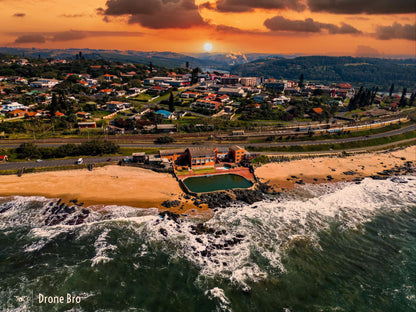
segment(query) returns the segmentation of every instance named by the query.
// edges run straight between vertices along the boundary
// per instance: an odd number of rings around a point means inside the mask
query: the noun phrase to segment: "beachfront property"
[[[246,158],[246,152],[244,148],[236,145],[229,148],[199,147],[190,147],[185,149],[181,149],[159,150],[159,157],[167,160],[174,165],[183,166],[187,166],[191,168],[196,167],[212,167],[221,162],[225,162],[237,164]]]

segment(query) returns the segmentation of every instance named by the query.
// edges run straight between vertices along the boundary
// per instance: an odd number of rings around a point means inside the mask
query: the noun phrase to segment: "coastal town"
[[[413,140],[416,114],[416,92],[394,89],[393,83],[389,91],[379,91],[377,85],[371,88],[353,87],[350,83],[340,82],[330,84],[308,81],[300,71],[298,81],[260,77],[245,77],[218,70],[204,71],[187,63],[180,68],[170,69],[149,64],[138,64],[86,59],[81,52],[73,58],[63,59],[28,58],[2,55],[0,66],[0,139],[3,146],[0,150],[0,171],[21,174],[45,168],[71,168],[88,166],[91,171],[93,165],[118,163],[124,166],[135,166],[173,174],[184,191],[193,194],[230,189],[249,188],[259,182],[254,171],[256,164],[299,157],[301,153],[327,153],[335,155],[360,148],[365,150],[387,143],[394,147]],[[208,178],[200,182],[204,187],[191,184],[199,177]],[[220,180],[232,177],[226,184]],[[303,180],[298,178],[296,183],[303,184]]]

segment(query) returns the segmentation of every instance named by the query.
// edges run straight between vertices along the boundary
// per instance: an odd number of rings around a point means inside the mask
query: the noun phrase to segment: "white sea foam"
[[[379,180],[365,179],[359,184],[346,183],[299,186],[296,196],[288,195],[275,200],[268,200],[249,205],[234,204],[224,209],[219,209],[212,219],[203,224],[207,227],[219,231],[226,230],[225,234],[211,233],[193,234],[192,226],[196,225],[194,220],[181,219],[178,223],[165,217],[163,219],[156,214],[156,210],[139,209],[130,207],[114,206],[103,207],[102,211],[109,211],[105,214],[92,211],[84,224],[75,226],[61,225],[49,227],[44,225],[43,209],[26,209],[28,201],[38,201],[40,206],[46,206],[51,201],[41,197],[14,197],[11,202],[11,208],[0,215],[0,229],[18,225],[32,226],[33,243],[25,247],[27,253],[42,249],[47,242],[63,232],[75,231],[76,239],[90,234],[98,228],[101,232],[94,244],[95,256],[90,260],[93,266],[101,262],[111,261],[111,255],[117,247],[108,243],[109,230],[107,223],[124,225],[135,231],[145,243],[137,247],[136,260],[147,255],[149,249],[142,247],[157,241],[158,246],[174,257],[185,258],[200,268],[201,276],[213,277],[218,276],[228,279],[237,285],[248,290],[248,281],[255,281],[263,279],[272,271],[284,271],[281,258],[292,242],[301,239],[319,247],[318,232],[327,228],[331,222],[337,222],[345,228],[355,228],[360,224],[370,220],[378,212],[399,210],[416,205],[416,181],[414,177],[405,176],[398,179]],[[234,244],[228,243],[240,234],[241,242]],[[265,261],[256,261],[254,257]],[[264,263],[261,267],[256,263]]]
[[[117,249],[116,245],[112,245],[107,242],[108,235],[110,231],[109,229],[105,229],[99,236],[96,241],[95,240],[94,246],[96,253],[94,257],[91,260],[92,263],[91,266],[94,266],[100,263],[104,263],[108,262],[112,259],[111,258],[109,254],[112,251]]]
[[[215,300],[218,302],[217,311],[226,311],[224,312],[232,311],[230,307],[231,302],[230,301],[226,296],[223,289],[216,287],[206,291],[205,294],[210,300]]]

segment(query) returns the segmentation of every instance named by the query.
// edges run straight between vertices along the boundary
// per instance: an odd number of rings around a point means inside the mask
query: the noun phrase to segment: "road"
[[[400,134],[416,130],[416,125],[411,126],[383,133],[375,134],[364,137],[357,137],[341,139],[335,139],[316,141],[281,142],[261,143],[247,143],[246,146],[262,147],[299,146],[345,143],[350,142],[362,141],[386,137]],[[23,167],[28,168],[55,167],[69,165],[74,165],[77,159],[58,159],[56,160],[46,160],[39,162],[33,161],[2,163],[0,165],[0,170],[6,170],[19,169]],[[157,144],[146,143],[142,144],[118,144],[122,147],[151,148],[169,149],[167,148],[184,148],[189,147],[189,144]],[[84,164],[107,162],[108,157],[93,157],[91,158],[84,158]],[[226,143],[216,143],[215,146],[229,146],[234,144],[231,141]],[[49,146],[49,147],[62,145],[65,143],[48,144],[37,144],[40,146]],[[10,145],[3,145],[0,147],[9,148],[14,148],[19,146],[19,144],[12,144]],[[124,156],[119,156],[113,157],[112,155],[111,160],[114,161],[118,161],[126,157]],[[213,145],[214,143],[206,142],[194,145],[193,146]]]
[[[70,165],[75,165],[78,158],[76,159],[66,159],[46,160],[40,161],[42,162],[32,161],[13,162],[5,163],[0,163],[0,170],[14,170],[22,168],[35,168],[54,167]],[[83,164],[88,164],[108,162],[109,157],[92,157],[90,158],[83,158]],[[113,157],[112,155],[111,161],[117,162],[126,156],[119,156]]]

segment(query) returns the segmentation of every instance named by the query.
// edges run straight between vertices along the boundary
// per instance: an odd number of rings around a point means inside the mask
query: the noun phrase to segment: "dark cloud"
[[[290,20],[285,18],[281,16],[276,16],[267,20],[263,23],[269,30],[274,31],[304,32],[307,33],[318,33],[323,30],[327,30],[331,34],[359,34],[362,32],[348,24],[343,23],[339,26],[333,24],[321,23],[314,20],[310,18],[303,20]]]
[[[202,8],[215,9],[221,12],[245,12],[252,11],[255,9],[290,9],[298,11],[302,11],[306,8],[302,0],[217,0],[214,6],[208,2],[202,4]]]
[[[416,23],[412,25],[410,24],[404,24],[404,25],[397,23],[392,24],[394,25],[388,26],[378,26],[376,30],[376,32],[374,36],[378,39],[384,40],[397,39],[416,40]]]
[[[26,15],[26,13],[17,13],[13,14],[13,17],[25,17]]]
[[[355,54],[356,57],[379,57],[380,55],[380,54],[376,49],[372,48],[373,47],[359,45],[356,49]]]
[[[18,37],[14,42],[19,44],[22,43],[43,43],[46,41],[45,37],[41,34],[25,34],[27,35],[22,35]]]
[[[142,35],[142,33],[138,32],[109,31],[88,31],[72,30],[67,31],[59,32],[32,33],[28,34],[14,33],[10,33],[10,35],[17,35],[18,37],[15,41],[15,43],[44,43],[47,41],[55,41],[53,42],[62,41],[67,41],[78,40],[91,37],[113,37],[117,36],[124,37],[137,37]]]
[[[372,14],[385,14],[408,13],[416,13],[416,1],[412,0],[307,0],[310,10],[314,12],[326,12],[340,14],[357,14],[361,13]]]
[[[105,15],[105,17],[112,16],[120,16],[124,15],[129,16],[129,23],[138,23],[145,27],[154,29],[169,28],[189,28],[193,26],[206,24],[199,13],[198,8],[195,4],[195,0],[153,0],[150,4],[148,0],[107,0],[105,9],[100,8],[96,10],[100,14]]]

